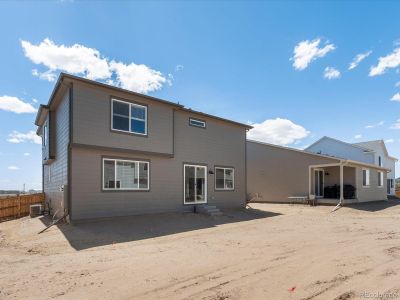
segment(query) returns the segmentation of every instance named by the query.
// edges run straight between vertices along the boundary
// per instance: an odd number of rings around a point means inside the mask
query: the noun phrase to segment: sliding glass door
[[[184,204],[196,204],[207,203],[207,167],[198,165],[190,165],[184,164]]]

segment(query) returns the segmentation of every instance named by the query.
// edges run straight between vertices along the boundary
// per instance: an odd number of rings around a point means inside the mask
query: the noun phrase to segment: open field
[[[191,214],[167,214],[113,219],[69,225],[54,226],[40,236],[36,233],[45,227],[46,219],[34,219],[24,218],[0,224],[0,299],[47,299],[51,298],[72,299],[361,299],[361,293],[381,293],[388,292],[400,299],[400,204],[397,199],[382,203],[373,203],[343,208],[334,213],[330,213],[331,207],[324,206],[312,207],[298,205],[262,204],[252,204],[253,210],[226,212],[226,216],[215,218]]]

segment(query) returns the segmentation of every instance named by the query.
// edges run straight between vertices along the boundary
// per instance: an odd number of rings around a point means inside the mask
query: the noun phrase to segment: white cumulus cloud
[[[19,167],[15,166],[8,166],[8,170],[19,170]]]
[[[85,77],[89,79],[102,81],[126,89],[141,93],[147,93],[161,89],[164,84],[172,85],[173,79],[169,76],[165,76],[159,71],[153,69],[143,64],[137,64],[132,62],[127,64],[113,60],[111,61],[100,53],[97,49],[87,47],[79,44],[75,44],[71,46],[58,45],[49,39],[45,39],[36,46],[28,41],[21,41],[21,45],[24,50],[26,57],[36,64],[45,66],[48,69],[42,72],[36,69],[32,69],[32,75],[36,76],[43,80],[54,81],[57,76],[57,72],[61,71]]]
[[[310,63],[318,58],[322,58],[328,53],[332,51],[336,48],[334,44],[330,44],[326,43],[325,46],[319,47],[321,40],[319,39],[315,39],[313,40],[305,40],[300,42],[296,45],[294,49],[294,53],[290,60],[293,60],[293,67],[297,70],[303,70],[307,68]]]
[[[353,60],[350,64],[348,69],[351,70],[357,67],[361,61],[368,57],[372,52],[373,51],[368,51],[364,53],[357,54]]]
[[[253,128],[248,133],[248,138],[254,140],[280,145],[287,145],[295,143],[308,136],[311,133],[303,127],[299,125],[294,123],[287,119],[278,118],[274,119],[271,119],[263,121],[265,122],[252,124]]]
[[[386,140],[385,139],[385,143],[394,143],[394,139],[391,138]]]
[[[396,68],[400,66],[400,48],[395,48],[394,51],[386,56],[380,57],[377,65],[370,68],[369,76],[375,76],[383,74],[386,70],[387,69],[392,68]]]
[[[400,130],[400,119],[397,120],[397,121],[390,126],[390,129],[395,129]]]
[[[361,139],[362,137],[362,135],[360,134],[358,134],[353,137],[356,139]]]
[[[161,72],[152,69],[147,66],[142,64],[138,65],[134,63],[127,65],[121,62],[112,61],[110,64],[110,69],[116,73],[116,77],[118,82],[121,87],[127,89],[135,91],[141,93],[147,93],[151,91],[159,90],[163,85],[166,81],[166,79]]]
[[[37,135],[36,135],[35,131],[30,131],[26,133],[22,133],[17,131],[12,131],[14,132],[10,133],[8,138],[7,141],[11,143],[15,143],[32,142],[36,144],[41,144],[41,138]]]
[[[336,79],[340,77],[341,75],[340,71],[337,69],[333,67],[326,67],[323,74],[324,78],[329,79]]]
[[[384,121],[380,121],[380,122],[374,124],[366,125],[365,128],[368,129],[375,128],[383,125],[384,123]]]
[[[397,93],[394,95],[393,96],[390,100],[393,101],[400,102],[400,93]]]
[[[16,97],[8,96],[4,95],[6,96],[0,96],[0,110],[3,110],[12,112],[20,114],[21,113],[34,113],[37,111],[36,110],[32,105],[21,100]]]
[[[31,60],[34,64],[41,64],[47,67],[49,70],[48,76],[58,70],[64,71],[75,74],[79,74],[93,80],[110,78],[111,74],[108,65],[107,60],[103,58],[98,50],[77,44],[71,46],[57,45],[52,41],[47,38],[37,45],[32,44],[28,41],[21,40],[21,45],[24,50],[25,56]]]

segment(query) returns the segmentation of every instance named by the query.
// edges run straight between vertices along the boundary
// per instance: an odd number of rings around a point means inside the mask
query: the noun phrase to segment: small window
[[[42,146],[45,147],[46,147],[46,146],[48,142],[48,135],[47,122],[46,122],[43,127],[42,138]]]
[[[380,155],[378,158],[378,162],[379,166],[382,166],[382,159]]]
[[[383,185],[383,172],[378,172],[378,187],[382,187]]]
[[[206,122],[202,120],[191,118],[189,120],[189,124],[192,126],[204,128],[206,127]]]
[[[103,190],[149,190],[149,162],[137,161],[124,160],[112,159],[103,159]]]
[[[364,187],[368,187],[370,184],[370,170],[368,169],[362,169],[362,175],[363,185]]]
[[[122,101],[114,99],[112,99],[112,129],[115,130],[129,132],[142,135],[147,135],[147,107],[145,106]]]
[[[234,188],[234,169],[230,168],[216,167],[215,170],[215,189],[218,190],[233,190]]]

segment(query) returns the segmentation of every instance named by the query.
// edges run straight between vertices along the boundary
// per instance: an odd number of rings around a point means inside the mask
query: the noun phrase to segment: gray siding
[[[105,217],[169,211],[177,211],[190,210],[191,206],[183,206],[183,163],[207,164],[208,171],[213,170],[215,166],[230,166],[235,168],[235,191],[214,191],[214,174],[207,174],[208,187],[208,203],[222,208],[243,206],[245,202],[245,142],[246,132],[244,127],[234,125],[214,119],[202,117],[207,123],[206,129],[189,126],[188,121],[190,116],[197,117],[189,112],[178,110],[174,113],[175,143],[175,154],[173,158],[137,153],[127,153],[75,147],[72,151],[72,220],[88,218]],[[141,159],[150,160],[150,191],[102,191],[102,157],[110,157],[130,159]],[[124,135],[127,144],[135,137]],[[155,117],[149,114],[149,119]],[[152,134],[151,130],[149,126],[149,134]]]
[[[387,176],[385,171],[383,174],[383,186],[378,188],[378,171],[374,169],[370,169],[370,187],[362,187],[362,168],[356,168],[357,193],[357,197],[359,202],[377,201],[382,200],[387,200],[387,185],[386,187],[387,181]]]
[[[248,141],[247,144],[247,190],[249,197],[262,202],[289,202],[288,197],[293,196],[308,196],[309,190],[309,165],[322,164],[337,163],[339,160],[316,156],[311,154],[291,150]]]
[[[155,152],[173,155],[173,150],[173,107],[169,105],[138,96],[132,95],[127,93],[112,91],[80,82],[74,82],[73,129],[73,143],[124,149],[133,149],[139,151]],[[111,131],[111,97],[121,100],[140,104],[144,105],[148,105],[148,137],[133,135],[133,134]]]
[[[68,155],[69,133],[69,93],[67,91],[58,106],[56,110],[51,112],[51,118],[52,120],[50,125],[51,135],[50,143],[53,148],[55,159],[44,165],[43,174],[43,178],[44,192],[52,214],[57,214],[58,217],[63,215],[66,204],[66,198],[65,200],[66,191],[60,191],[61,186],[68,184],[68,175],[67,171],[68,167]]]

